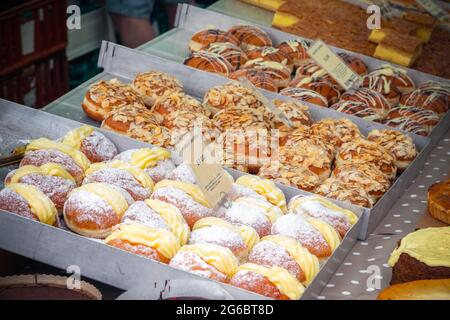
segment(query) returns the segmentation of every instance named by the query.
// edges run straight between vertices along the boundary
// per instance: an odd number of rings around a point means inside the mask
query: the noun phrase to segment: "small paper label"
[[[317,40],[310,48],[307,53],[313,59],[335,80],[346,90],[355,89],[360,86],[362,80],[350,67],[321,40]]]
[[[293,127],[293,126],[290,120],[287,115],[286,115],[282,109],[278,108],[271,103],[269,99],[268,99],[262,94],[259,91],[249,80],[243,77],[241,77],[238,81],[242,84],[241,85],[252,91],[256,96],[270,112],[271,112],[281,121],[287,126],[291,128]]]
[[[450,22],[450,16],[447,11],[446,11],[439,5],[434,1],[432,0],[416,0],[416,2],[420,4],[423,8],[436,18],[441,21]]]

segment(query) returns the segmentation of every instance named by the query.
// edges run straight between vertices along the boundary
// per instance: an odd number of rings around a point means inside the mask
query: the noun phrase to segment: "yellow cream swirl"
[[[62,143],[66,144],[78,150],[80,149],[83,140],[94,132],[94,128],[90,126],[86,125],[79,127],[69,131],[62,139]]]
[[[159,161],[170,159],[171,153],[167,150],[163,148],[159,147],[154,147],[152,148],[143,148],[139,149],[132,153],[131,160],[131,164],[140,168],[143,169],[156,166]]]
[[[26,165],[18,168],[13,174],[10,180],[6,185],[12,183],[16,183],[20,182],[21,178],[30,174],[36,174],[48,176],[53,176],[62,178],[68,180],[75,181],[71,174],[65,170],[65,168],[58,164],[54,163],[47,163],[41,166]]]
[[[170,228],[172,232],[176,237],[179,241],[180,245],[183,245],[187,243],[190,233],[189,227],[179,209],[173,205],[164,202],[156,199],[148,199],[144,201],[148,206],[159,214]]]
[[[57,217],[57,210],[55,206],[51,200],[41,191],[37,187],[20,183],[12,183],[6,187],[19,195],[26,200],[33,214],[38,218],[40,222],[50,225],[54,225],[56,221]]]
[[[260,240],[260,238],[258,234],[255,229],[249,226],[243,225],[239,225],[238,228],[241,235],[241,236],[246,244],[249,251],[251,251],[255,244],[256,245]]]
[[[140,244],[152,248],[157,251],[169,260],[176,254],[180,247],[179,242],[174,235],[169,231],[162,229],[153,228],[142,224],[135,223],[133,224],[122,224],[105,239],[105,243],[108,243],[116,239],[124,240],[133,244]]]
[[[332,226],[325,222],[318,219],[312,218],[307,218],[307,221],[312,225],[320,232],[327,242],[333,252],[339,245],[341,241],[341,239],[339,235],[335,229]]]
[[[211,208],[211,207],[204,194],[201,189],[197,186],[193,184],[185,182],[168,180],[162,180],[155,185],[154,190],[155,191],[161,188],[166,187],[173,187],[181,190],[187,194],[191,197],[197,202],[204,206],[204,207]]]
[[[303,294],[305,289],[303,285],[293,276],[285,269],[280,267],[275,266],[271,267],[267,267],[250,263],[247,263],[239,266],[238,271],[247,271],[256,273],[261,275],[265,277],[273,284],[277,287],[281,294],[286,296],[292,300],[298,300]]]

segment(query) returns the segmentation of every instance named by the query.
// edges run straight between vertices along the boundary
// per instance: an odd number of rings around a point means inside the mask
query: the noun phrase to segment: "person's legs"
[[[123,45],[132,48],[134,48],[154,38],[155,33],[149,19],[153,6],[153,0],[107,0],[107,8],[111,16],[115,28]]]

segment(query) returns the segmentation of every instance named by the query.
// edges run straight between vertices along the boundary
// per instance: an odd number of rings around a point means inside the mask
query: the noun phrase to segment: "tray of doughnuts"
[[[324,70],[308,57],[306,51],[312,41],[278,30],[249,23],[243,20],[184,4],[179,10],[178,31],[160,39],[158,46],[162,45],[164,41],[172,46],[182,46],[182,43],[175,43],[171,39],[187,39],[183,48],[178,48],[177,53],[184,52],[184,56],[177,57],[177,62],[183,60],[186,65],[209,72],[213,72],[234,79],[245,76],[256,86],[269,91],[280,92],[293,98],[314,103],[326,107],[420,135],[429,136],[434,140],[440,139],[450,121],[448,114],[450,93],[449,80],[411,69],[402,67],[371,57],[334,47],[331,48],[363,79],[361,91],[347,92],[334,81]],[[234,52],[231,59],[228,50],[208,50],[209,46],[218,47],[227,45],[228,41],[233,42]],[[222,60],[235,59],[240,47],[240,64],[232,63],[226,68]],[[198,56],[205,52],[205,61],[192,63],[191,55]],[[223,37],[216,37],[211,44],[211,37],[206,36],[209,32],[223,34]],[[149,44],[153,54],[166,56],[157,49],[153,50]],[[439,128],[432,129],[440,123]],[[314,98],[310,97],[313,90]]]
[[[107,130],[99,129],[0,99],[2,129],[0,136],[24,146],[25,152],[19,165],[7,167],[8,173],[1,177],[5,187],[0,190],[0,247],[60,268],[77,264],[84,276],[128,290],[148,281],[148,287],[163,291],[169,281],[184,281],[203,282],[204,287],[213,281],[236,299],[308,299],[318,295],[329,277],[354,244],[361,228],[364,209],[347,203],[318,196],[259,177],[228,169],[228,177],[235,182],[227,196],[228,206],[212,207],[196,183],[196,178],[188,165],[182,163],[173,151],[134,140]],[[26,119],[29,129],[20,124]]]

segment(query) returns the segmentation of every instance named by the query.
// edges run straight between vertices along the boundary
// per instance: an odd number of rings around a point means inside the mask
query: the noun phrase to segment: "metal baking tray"
[[[86,116],[81,108],[82,101],[89,84],[100,79],[116,78],[128,82],[132,80],[138,72],[154,70],[168,73],[178,78],[184,85],[185,91],[201,100],[205,92],[213,86],[225,83],[230,80],[215,74],[206,72],[138,51],[105,41],[102,45],[99,57],[99,66],[104,68],[104,72],[54,102],[44,109],[49,112],[55,113],[72,119],[90,124],[99,125]],[[429,138],[407,133],[413,140],[420,153],[408,169],[404,171],[387,192],[376,204],[373,208],[365,210],[364,221],[359,238],[364,240],[380,221],[418,173],[423,166],[427,154],[433,149]],[[388,128],[383,125],[329,109],[307,104],[310,108],[310,112],[314,120],[318,121],[325,118],[348,118],[358,125],[362,133],[366,135],[371,130]],[[290,98],[266,91],[263,93],[271,99],[276,98],[287,100]]]
[[[235,18],[219,13],[186,4],[179,4],[175,24],[177,28],[166,34],[159,37],[147,45],[142,46],[140,50],[161,56],[167,59],[182,63],[189,53],[188,44],[193,34],[208,27],[212,27],[226,30],[235,25],[244,24],[249,24],[246,20]],[[303,39],[310,40],[272,28],[264,26],[254,23],[267,32],[275,44],[292,39]],[[407,71],[409,76],[413,79],[415,83],[419,84],[428,80],[432,80],[450,84],[449,80],[412,69],[406,68],[399,66]],[[388,62],[333,46],[329,46],[336,52],[343,52],[348,53],[361,59],[366,63],[370,71]],[[448,112],[434,129],[429,136],[434,145],[450,126],[450,112]]]
[[[202,280],[208,283],[214,282],[219,285],[236,299],[264,299],[265,297],[225,284],[206,279],[171,267],[164,264],[105,245],[99,241],[83,237],[74,233],[53,227],[0,210],[0,248],[59,268],[64,269],[72,265],[79,266],[83,277],[87,277],[125,290],[133,289],[146,282],[150,290],[158,290],[163,291],[168,281],[177,280]],[[10,152],[10,146],[19,144],[26,140],[44,137],[55,139],[62,137],[68,130],[78,127],[80,123],[75,121],[23,106],[15,103],[0,99],[0,140],[10,141],[6,144],[0,144],[0,152]],[[361,218],[349,231],[331,257],[323,264],[319,273],[303,295],[302,299],[315,299],[356,242],[363,220],[363,209],[337,201],[333,201],[337,204],[354,212]],[[98,129],[113,141],[120,151],[148,146],[150,145],[111,132]],[[288,201],[293,196],[307,193],[294,188],[278,185],[284,192]],[[226,169],[236,178],[244,174],[239,171]],[[2,182],[7,172],[3,172],[0,178]]]

